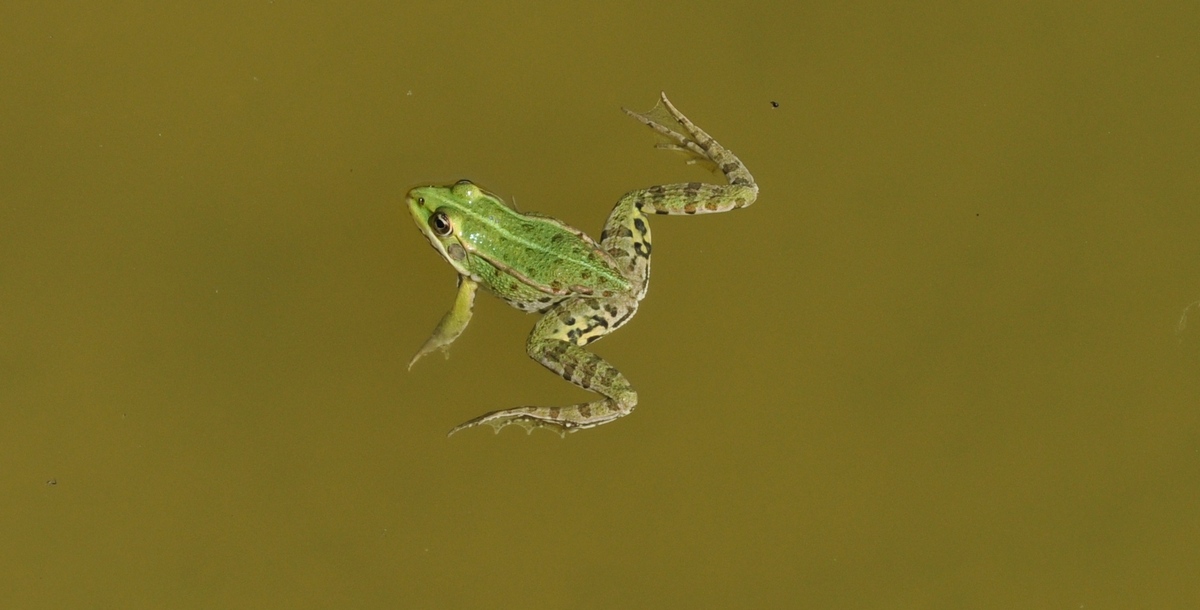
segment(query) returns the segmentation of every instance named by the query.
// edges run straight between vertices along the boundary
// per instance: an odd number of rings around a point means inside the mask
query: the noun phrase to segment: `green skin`
[[[583,347],[630,321],[648,288],[651,243],[647,214],[685,215],[722,212],[751,205],[756,200],[758,186],[742,162],[679,112],[663,93],[661,104],[682,130],[677,131],[641,113],[622,110],[671,141],[657,147],[684,152],[698,161],[714,164],[726,177],[728,185],[692,182],[656,186],[625,193],[610,213],[599,242],[558,220],[537,213],[520,213],[492,194],[465,180],[450,186],[428,186],[411,189],[406,201],[415,222],[436,250],[460,274],[456,302],[409,364],[436,350],[446,350],[468,325],[476,289],[481,285],[520,310],[543,313],[527,341],[528,355],[575,385],[602,395],[602,399],[565,407],[518,407],[491,412],[454,427],[449,434],[485,423],[498,430],[514,423],[528,430],[542,426],[563,434],[608,423],[632,412],[637,403],[637,394],[618,369]]]

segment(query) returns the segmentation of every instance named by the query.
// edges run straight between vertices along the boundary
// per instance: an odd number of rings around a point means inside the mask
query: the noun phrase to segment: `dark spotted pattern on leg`
[[[521,407],[491,412],[454,428],[450,433],[487,423],[498,430],[512,423],[531,430],[541,426],[563,434],[608,423],[632,412],[637,403],[637,394],[619,371],[603,359],[582,347],[622,326],[633,316],[648,287],[651,250],[651,238],[646,213],[674,215],[723,212],[753,204],[759,188],[742,162],[679,112],[663,94],[661,102],[681,130],[661,124],[648,116],[626,110],[628,114],[675,143],[658,145],[662,148],[684,152],[721,170],[729,184],[722,185],[694,182],[654,186],[628,193],[619,200],[607,220],[598,246],[610,255],[632,286],[630,292],[618,294],[611,290],[562,300],[530,297],[516,306],[546,311],[531,333],[527,346],[528,354],[547,368],[580,387],[603,395],[602,399],[566,407]]]
[[[491,425],[497,431],[510,424],[516,424],[530,432],[535,428],[547,428],[563,434],[604,424],[631,413],[637,403],[637,395],[623,375],[604,359],[582,347],[623,325],[636,312],[637,302],[630,299],[616,299],[600,302],[580,297],[563,302],[547,311],[534,327],[527,345],[528,354],[548,369],[581,388],[601,394],[603,399],[564,407],[520,407],[491,412],[454,428],[450,433],[483,424]]]
[[[638,301],[644,297],[647,289],[650,268],[651,234],[647,220],[641,209],[641,202],[626,195],[614,208],[606,222],[600,246],[613,257],[618,266],[633,285],[634,295]]]

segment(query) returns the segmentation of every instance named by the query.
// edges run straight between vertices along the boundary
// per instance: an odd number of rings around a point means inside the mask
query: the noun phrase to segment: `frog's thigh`
[[[622,402],[632,393],[632,388],[622,374],[604,359],[582,347],[623,325],[636,311],[637,303],[631,299],[590,300],[572,299],[555,306],[544,315],[535,326],[528,340],[527,348],[529,356],[574,384]]]
[[[630,192],[622,198],[613,209],[608,218],[601,236],[601,246],[617,263],[622,272],[633,284],[632,293],[637,302],[645,296],[648,286],[651,251],[651,234],[647,218],[642,209],[644,200],[648,195],[646,190]]]

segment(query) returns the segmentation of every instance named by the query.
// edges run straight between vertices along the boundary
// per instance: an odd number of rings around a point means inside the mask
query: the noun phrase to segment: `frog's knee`
[[[636,406],[638,401],[637,391],[629,390],[621,396],[619,403],[621,411],[625,414],[632,412]]]

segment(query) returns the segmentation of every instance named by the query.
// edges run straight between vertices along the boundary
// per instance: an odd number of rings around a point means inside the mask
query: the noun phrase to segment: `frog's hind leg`
[[[644,298],[648,285],[650,269],[651,245],[651,232],[645,215],[642,210],[643,197],[630,197],[642,191],[636,191],[623,197],[613,209],[608,218],[601,234],[600,246],[613,258],[622,274],[633,284],[631,291],[637,302]]]
[[[664,93],[661,97],[661,105],[682,130],[671,128],[650,115],[623,109],[627,114],[646,125],[673,143],[657,145],[661,148],[680,151],[714,165],[723,173],[729,184],[721,185],[695,182],[657,186],[629,193],[622,198],[620,205],[630,199],[639,208],[649,213],[666,214],[692,214],[722,212],[751,205],[757,197],[758,188],[751,173],[734,153],[723,146],[692,122],[671,103]]]
[[[565,301],[547,311],[534,328],[526,345],[530,357],[577,386],[603,395],[603,399],[562,407],[518,407],[491,412],[456,426],[448,434],[483,424],[491,425],[497,432],[506,425],[517,424],[530,432],[535,428],[548,428],[561,434],[602,425],[629,414],[637,404],[637,395],[625,377],[607,361],[582,347],[623,325],[636,312],[637,302],[629,298],[602,300],[576,298]]]
[[[650,116],[625,109],[625,112],[675,143],[658,145],[662,148],[683,151],[712,163],[722,170],[729,184],[716,184],[695,182],[661,185],[633,191],[624,195],[614,207],[607,220],[600,241],[602,247],[617,263],[622,272],[633,284],[632,292],[639,301],[645,296],[648,286],[651,252],[651,234],[646,214],[684,215],[721,212],[751,205],[756,200],[758,188],[752,176],[740,159],[684,116],[663,93],[661,104],[683,131],[670,128]]]

